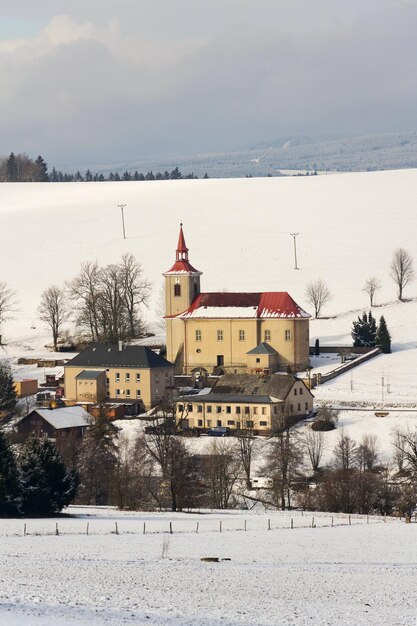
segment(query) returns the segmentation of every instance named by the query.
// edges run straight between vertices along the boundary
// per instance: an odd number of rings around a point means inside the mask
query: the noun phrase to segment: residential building
[[[53,409],[44,409],[40,408],[32,410],[24,417],[17,422],[16,429],[19,434],[23,435],[25,439],[31,436],[40,437],[47,437],[53,439],[58,443],[68,437],[81,438],[88,427],[91,423],[91,415],[80,406],[73,406]]]
[[[189,374],[198,367],[210,372],[257,372],[268,373],[285,370],[289,366],[297,372],[309,365],[309,314],[302,309],[287,292],[230,293],[226,292],[202,293],[200,287],[201,272],[194,268],[189,261],[183,230],[181,224],[174,265],[165,273],[167,359],[175,363],[177,373]]]
[[[93,344],[65,364],[65,395],[66,399],[85,403],[122,402],[126,404],[136,404],[143,410],[147,410],[159,404],[163,401],[171,398],[174,384],[174,366],[164,358],[149,348],[142,346],[125,346],[120,341],[118,345]]]

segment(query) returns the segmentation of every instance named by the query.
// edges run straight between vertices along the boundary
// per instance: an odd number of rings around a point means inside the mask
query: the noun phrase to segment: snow
[[[168,514],[123,513],[108,509],[71,508],[78,517],[43,520],[26,520],[28,535],[23,537],[23,520],[0,520],[0,556],[3,571],[0,593],[0,624],[66,625],[113,624],[200,626],[268,625],[285,624],[374,625],[410,624],[415,622],[417,597],[414,575],[417,562],[416,523],[406,524],[395,519],[369,518],[353,516],[349,526],[347,516],[334,516],[334,528],[329,515],[314,513],[315,528],[310,528],[313,514],[290,513],[212,512]],[[207,556],[232,559],[214,563],[200,561]],[[56,520],[59,525],[60,536],[54,536]],[[172,521],[173,535],[167,532]],[[290,530],[291,517],[295,528]],[[117,520],[119,535],[115,534]]]

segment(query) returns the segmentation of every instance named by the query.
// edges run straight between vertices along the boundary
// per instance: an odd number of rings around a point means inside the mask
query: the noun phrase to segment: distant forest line
[[[100,173],[95,173],[87,169],[84,175],[79,170],[75,174],[63,172],[53,167],[50,173],[44,159],[40,154],[35,160],[24,154],[14,154],[13,152],[7,157],[0,157],[0,182],[74,182],[137,181],[162,180],[189,179],[198,179],[199,177],[193,173],[183,175],[177,166],[169,173],[166,169],[163,173],[159,172],[154,173],[150,171],[145,174],[136,170],[134,172],[126,171],[121,174],[117,172],[110,172],[107,177]],[[209,178],[206,173],[203,178]]]

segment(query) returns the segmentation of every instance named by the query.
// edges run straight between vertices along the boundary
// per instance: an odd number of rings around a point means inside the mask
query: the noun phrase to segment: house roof
[[[71,407],[67,407],[52,409],[35,409],[22,419],[20,422],[36,414],[41,417],[57,430],[69,428],[83,427],[91,425],[91,415],[80,406],[73,406]]]
[[[257,355],[258,353],[259,355],[264,354],[277,354],[277,351],[271,346],[267,343],[265,342],[261,342],[254,348],[245,354]]]
[[[300,380],[291,374],[279,373],[273,374],[261,377],[253,374],[226,374],[220,378],[214,388],[214,393],[219,394],[225,394],[262,395],[267,395],[285,401],[289,393],[295,382]]]
[[[96,379],[101,375],[103,374],[103,370],[98,371],[96,370],[84,370],[74,377],[77,379]]]
[[[176,260],[173,266],[163,275],[176,274],[190,274],[201,275],[201,273],[193,267],[190,263],[188,259],[188,249],[186,245],[183,231],[182,224],[180,224],[180,228],[178,242],[176,252]]]
[[[71,360],[66,363],[66,366],[101,367],[125,367],[149,369],[149,368],[172,367],[172,363],[168,361],[149,348],[144,346],[125,346],[120,350],[117,345],[109,345],[94,343],[81,352]]]
[[[301,318],[310,318],[309,314],[300,307],[287,292],[265,292],[251,293],[229,292],[200,293],[188,309],[175,317],[184,318]]]

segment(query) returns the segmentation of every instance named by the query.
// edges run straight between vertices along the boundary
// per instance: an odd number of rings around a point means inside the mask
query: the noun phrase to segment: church
[[[201,292],[200,281],[202,273],[191,265],[181,223],[175,261],[171,268],[163,274],[165,281],[167,359],[174,364],[176,373],[189,375],[201,369],[210,374],[235,373],[256,373],[269,374],[290,368],[295,372],[305,369],[309,364],[309,314],[300,307],[287,292],[259,292],[253,293],[211,292],[207,293]]]

